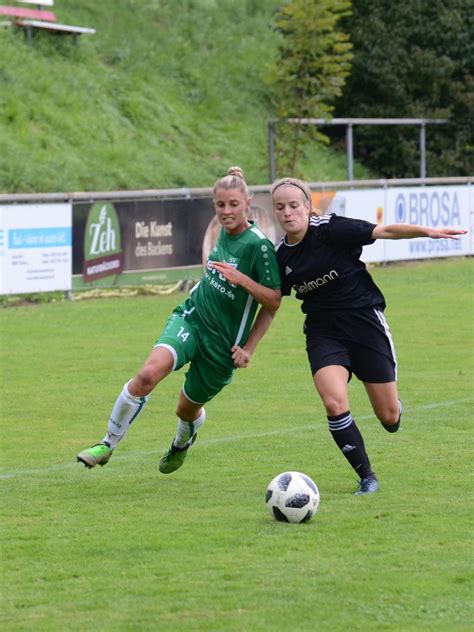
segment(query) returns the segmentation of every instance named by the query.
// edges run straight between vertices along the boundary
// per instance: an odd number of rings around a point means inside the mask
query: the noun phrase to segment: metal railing
[[[420,150],[420,169],[419,174],[420,178],[426,178],[426,126],[434,124],[448,124],[448,119],[412,118],[335,118],[331,119],[315,118],[297,118],[279,119],[273,118],[268,121],[268,139],[269,173],[270,182],[274,181],[276,177],[275,150],[275,127],[278,122],[286,122],[291,124],[325,126],[329,126],[342,125],[346,126],[346,144],[348,180],[353,180],[353,127],[357,125],[416,125],[420,126],[419,146]]]
[[[155,199],[159,200],[174,199],[188,199],[202,197],[212,197],[213,191],[212,187],[200,188],[152,189],[141,190],[96,192],[68,192],[0,194],[0,204],[4,204],[52,202],[94,202],[100,200],[138,200]],[[308,182],[311,189],[317,191],[326,191],[340,189],[375,188],[380,187],[423,186],[445,185],[474,184],[474,175],[471,176],[424,178],[349,180],[341,181],[320,181]],[[269,193],[271,184],[249,186],[251,193]]]

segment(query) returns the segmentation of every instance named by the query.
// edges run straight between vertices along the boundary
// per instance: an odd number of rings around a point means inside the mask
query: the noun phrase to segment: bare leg
[[[176,411],[177,416],[182,420],[186,422],[192,422],[198,417],[199,417],[203,409],[202,404],[197,403],[193,402],[186,397],[182,390],[179,396],[178,404]]]
[[[349,410],[348,389],[348,379],[349,375],[346,368],[338,365],[331,365],[318,370],[313,377],[314,383],[329,416],[335,416]]]
[[[176,435],[173,442],[174,447],[180,449],[189,447],[191,441],[205,421],[206,415],[204,408],[201,404],[193,402],[187,398],[183,391],[181,391],[178,402],[176,412],[178,419]]]
[[[124,386],[113,407],[108,424],[107,433],[103,440],[113,449],[119,442],[123,440],[130,426],[142,411],[153,388],[172,371],[174,364],[174,358],[170,350],[165,347],[155,347],[136,376]]]
[[[158,346],[153,349],[142,367],[135,377],[128,383],[128,392],[134,397],[141,397],[149,395],[156,385],[161,381],[173,370],[174,364],[174,358],[170,350],[163,346]]]
[[[168,347],[158,346],[153,349],[142,367],[135,377],[124,385],[114,404],[108,423],[106,434],[101,443],[84,450],[77,455],[77,460],[90,468],[100,465],[104,465],[108,462],[113,451],[119,442],[123,440],[127,433],[130,426],[141,412],[153,388],[172,371],[175,365],[174,355]]]
[[[401,407],[398,395],[396,382],[391,382],[387,383],[364,383],[367,392],[375,414],[385,428],[392,432],[398,429],[398,424],[400,419]]]
[[[169,450],[163,456],[160,460],[159,467],[160,471],[165,474],[172,473],[183,465],[188,450],[194,442],[198,431],[204,423],[206,418],[205,410],[202,404],[194,402],[187,398],[183,391],[181,391],[178,402],[176,412],[178,419],[176,435]]]
[[[329,430],[336,444],[353,469],[360,476],[361,482],[370,478],[375,481],[371,483],[375,492],[377,485],[365,448],[363,438],[350,412],[349,405],[347,379],[348,381],[348,371],[344,366],[332,365],[318,370],[313,377],[316,388],[326,409]]]

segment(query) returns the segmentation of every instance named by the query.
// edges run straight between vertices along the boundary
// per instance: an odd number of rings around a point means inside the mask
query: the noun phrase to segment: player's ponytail
[[[248,186],[245,179],[243,170],[237,166],[233,166],[228,169],[228,175],[223,177],[216,181],[213,188],[214,195],[218,188],[226,190],[233,189],[237,189],[243,193],[246,198],[251,198],[252,196],[248,189]]]
[[[239,177],[243,180],[245,181],[245,179],[243,171],[240,167],[236,166],[235,166],[228,168],[228,175],[233,176]]]

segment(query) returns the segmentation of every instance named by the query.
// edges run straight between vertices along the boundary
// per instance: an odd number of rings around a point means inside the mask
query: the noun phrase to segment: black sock
[[[383,428],[387,431],[391,433],[394,433],[398,431],[400,426],[400,420],[397,420],[399,421],[395,424],[390,425],[382,423]]]
[[[374,475],[370,465],[370,461],[366,452],[364,442],[361,434],[349,411],[336,416],[328,416],[329,429],[334,440],[345,457],[352,467],[362,479]]]

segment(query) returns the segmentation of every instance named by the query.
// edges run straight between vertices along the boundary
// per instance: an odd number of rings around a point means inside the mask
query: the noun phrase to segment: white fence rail
[[[198,275],[201,264],[200,247],[183,268],[178,257],[174,262],[163,257],[157,257],[156,253],[181,253],[184,245],[202,241],[204,254],[204,235],[212,209],[212,188],[182,188],[134,191],[13,194],[0,194],[0,294],[16,294],[59,290],[70,291],[73,286],[73,258],[79,273],[74,274],[76,287],[88,286],[88,278],[82,278],[83,251],[85,222],[75,223],[75,211],[80,209],[84,220],[84,210],[97,204],[105,205],[116,217],[118,233],[122,235],[121,257],[125,259],[123,272],[100,282],[123,286],[127,279],[136,284],[133,274],[138,271],[126,263],[137,249],[136,236],[129,226],[148,223],[161,214],[173,228],[170,234],[160,236],[159,247],[150,249],[150,256],[140,259],[142,283],[147,277],[166,278],[166,270],[188,279],[189,268],[194,268]],[[410,223],[437,227],[448,226],[468,229],[469,233],[458,240],[431,240],[423,238],[411,240],[380,240],[365,249],[363,257],[366,262],[383,262],[474,255],[474,177],[459,178],[437,178],[327,182],[310,182],[314,205],[326,212],[332,212],[377,223]],[[271,206],[269,185],[251,186],[259,216],[273,230],[272,239],[279,236]],[[190,216],[202,215],[198,235],[195,228],[190,235],[189,221],[180,221],[181,213],[184,218],[192,203],[194,211]],[[105,251],[104,262],[110,259]],[[114,203],[119,212],[113,211]]]

